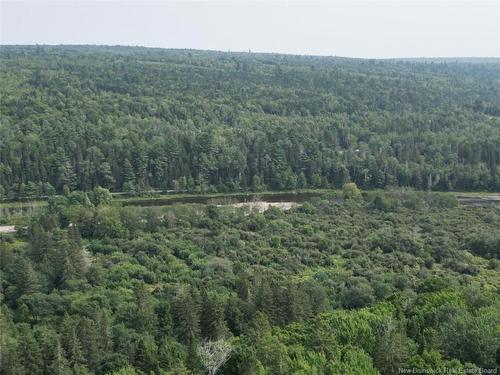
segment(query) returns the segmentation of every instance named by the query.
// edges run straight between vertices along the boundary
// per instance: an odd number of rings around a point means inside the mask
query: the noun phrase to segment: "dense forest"
[[[500,191],[500,59],[430,59],[376,60],[267,54],[93,46],[0,46],[0,375],[312,375],[481,374],[498,373],[500,362],[500,206],[481,201],[481,206],[458,204],[456,191]],[[262,210],[233,205],[237,196],[273,194],[295,196],[309,188],[308,198],[283,209],[272,207]],[[172,197],[209,198],[162,206]],[[134,203],[156,201],[157,207],[137,207]],[[36,204],[14,201],[45,198]]]
[[[117,47],[53,46],[1,46],[0,63],[0,196],[11,199],[74,191],[89,191],[98,186],[131,193],[156,190],[219,191],[270,190],[337,187],[351,180],[363,189],[399,186],[430,190],[500,190],[500,63],[497,59],[471,60],[371,60],[246,53],[233,53]]]
[[[459,207],[453,195],[398,190],[362,193],[349,183],[340,192],[319,197],[287,211],[272,207],[263,213],[214,204],[145,208],[118,206],[104,188],[49,198],[48,206],[29,216],[13,217],[19,227],[16,234],[0,234],[2,301],[0,321],[0,375],[106,374],[121,375],[148,374],[372,375],[401,373],[401,369],[463,374],[497,373],[500,356],[500,298],[499,293],[500,207]]]

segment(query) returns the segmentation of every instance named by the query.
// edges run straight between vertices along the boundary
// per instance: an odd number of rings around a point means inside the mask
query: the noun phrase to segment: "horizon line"
[[[52,44],[38,43],[31,44],[29,43],[24,44],[14,43],[4,43],[0,42],[0,47],[6,46],[15,47],[34,47],[38,46],[45,47],[94,47],[137,48],[163,50],[192,51],[225,53],[246,54],[260,54],[305,57],[330,58],[361,59],[359,60],[390,60],[413,59],[446,59],[450,60],[457,59],[496,59],[500,60],[500,56],[416,56],[402,56],[380,57],[368,57],[332,55],[310,54],[261,51],[245,50],[227,50],[207,49],[195,48],[161,47],[141,45],[115,44],[107,44],[69,43]]]

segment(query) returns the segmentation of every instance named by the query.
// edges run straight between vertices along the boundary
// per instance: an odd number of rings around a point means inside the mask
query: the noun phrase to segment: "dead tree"
[[[223,339],[220,339],[215,341],[206,341],[199,345],[197,349],[197,353],[200,358],[203,365],[207,370],[209,375],[215,375],[217,372],[224,364],[229,358],[231,353],[231,346],[228,341]]]

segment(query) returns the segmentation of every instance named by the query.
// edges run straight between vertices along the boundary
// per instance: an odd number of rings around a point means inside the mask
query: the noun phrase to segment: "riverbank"
[[[150,192],[145,195],[137,196],[128,195],[122,192],[112,193],[114,203],[126,206],[156,206],[188,203],[196,203],[205,204],[219,200],[232,200],[236,202],[245,202],[255,200],[259,200],[271,202],[302,201],[325,194],[339,192],[339,189],[304,189],[295,191],[232,192],[226,193],[204,193],[182,192],[170,192],[166,193],[158,192]],[[492,192],[443,192],[443,194],[455,195],[460,204],[469,205],[477,205],[500,204],[500,193]],[[27,211],[48,205],[47,204],[47,199],[36,199],[29,201],[0,201],[0,214],[8,214],[10,210],[14,212]],[[377,190],[369,190],[368,192],[377,192]]]

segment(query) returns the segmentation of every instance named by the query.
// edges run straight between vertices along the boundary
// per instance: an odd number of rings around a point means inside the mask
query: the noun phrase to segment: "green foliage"
[[[360,199],[361,197],[361,192],[357,186],[354,182],[350,182],[343,185],[342,188],[343,195],[345,199]]]
[[[467,246],[472,252],[480,256],[487,258],[493,258],[500,259],[500,236],[496,233],[487,232],[483,232],[479,234],[474,236],[468,240]]]
[[[363,189],[402,186],[423,190],[500,190],[499,64],[495,62],[469,62],[371,61],[355,59],[152,49],[125,47],[59,46],[2,46],[0,85],[1,89],[0,196],[10,198],[42,197],[64,192],[67,197],[72,190],[89,191],[99,186],[110,190],[137,194],[152,190],[224,191],[337,187],[352,182]]]
[[[108,374],[109,375],[138,375],[140,374],[136,369],[131,366],[126,366],[128,367],[124,367],[118,370]]]
[[[481,367],[488,368],[494,368],[497,364],[497,351],[500,346],[500,318],[497,306],[480,309],[473,314],[465,310],[462,310],[453,315],[450,320],[446,322],[440,327],[441,333],[441,340],[445,355],[450,358],[459,358],[466,362],[474,363]]]
[[[492,207],[431,206],[431,202],[441,202],[433,193],[392,190],[374,195],[390,205],[375,207],[373,193],[347,200],[341,195],[319,197],[287,211],[275,208],[262,213],[212,205],[178,205],[152,208],[122,207],[97,202],[92,193],[71,192],[67,197],[53,197],[46,208],[40,208],[25,219],[29,227],[16,235],[0,235],[2,302],[0,318],[2,367],[0,374],[199,374],[210,371],[220,374],[393,374],[400,368],[472,368],[497,366],[499,313],[498,275],[487,260],[468,251],[489,257],[480,250],[484,233],[496,233],[498,210]],[[213,342],[226,343],[232,352],[219,368],[211,350]],[[457,263],[478,269],[474,274],[456,268]],[[406,202],[420,202],[417,208]]]
[[[90,192],[89,197],[90,201],[96,206],[101,205],[107,205],[111,204],[112,200],[112,196],[108,189],[104,188],[97,186],[99,187],[96,187]]]

